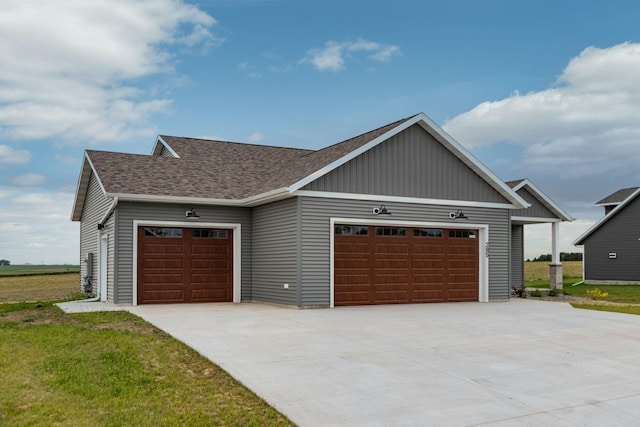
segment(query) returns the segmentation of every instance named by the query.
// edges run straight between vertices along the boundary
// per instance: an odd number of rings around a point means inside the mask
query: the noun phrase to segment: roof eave
[[[80,221],[81,219],[85,198],[88,190],[88,187],[92,174],[95,176],[103,194],[107,195],[104,187],[92,163],[86,150],[85,150],[80,173],[78,178],[71,217],[71,221]]]
[[[528,179],[524,179],[512,189],[517,192],[520,188],[526,187],[532,192],[533,196],[560,219],[563,221],[571,222],[575,220],[571,215],[559,206],[551,199],[541,190],[536,186]]]

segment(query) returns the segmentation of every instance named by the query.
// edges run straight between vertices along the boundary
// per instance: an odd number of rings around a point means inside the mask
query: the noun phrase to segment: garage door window
[[[368,235],[368,226],[359,226],[339,225],[335,225],[335,234],[340,235]]]
[[[144,232],[145,236],[153,237],[174,238],[178,238],[182,237],[182,228],[161,228],[145,227]]]
[[[228,230],[208,229],[192,229],[192,237],[201,238],[213,238],[226,239],[228,234]]]
[[[424,229],[420,229],[416,228],[413,232],[414,237],[425,237],[438,238],[442,238],[442,229],[432,229],[428,228]]]
[[[376,227],[376,235],[379,236],[406,236],[406,228],[388,227]]]
[[[451,229],[453,230],[449,230],[449,237],[452,238],[476,238],[476,232],[473,230],[457,230]]]

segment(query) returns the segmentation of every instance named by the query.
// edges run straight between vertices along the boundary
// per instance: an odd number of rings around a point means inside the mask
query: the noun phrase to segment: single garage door
[[[334,302],[335,306],[378,304],[478,301],[479,275],[479,247],[476,230],[345,225],[335,225],[334,245]]]
[[[233,261],[232,230],[159,227],[138,227],[138,238],[137,304],[156,303],[221,302],[231,302],[233,297]]]

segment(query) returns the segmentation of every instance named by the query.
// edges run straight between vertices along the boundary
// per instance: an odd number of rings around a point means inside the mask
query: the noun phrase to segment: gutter
[[[98,224],[98,229],[101,230],[103,229],[105,224],[108,219],[113,213],[118,204],[119,200],[118,196],[113,196],[113,200],[111,205],[105,214],[101,219]]]

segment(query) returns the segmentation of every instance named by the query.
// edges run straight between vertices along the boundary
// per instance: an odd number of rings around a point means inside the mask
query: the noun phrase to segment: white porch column
[[[550,289],[562,289],[563,285],[562,266],[560,261],[559,242],[559,228],[560,222],[551,222],[552,228],[552,260],[550,266],[549,279],[550,277]]]

